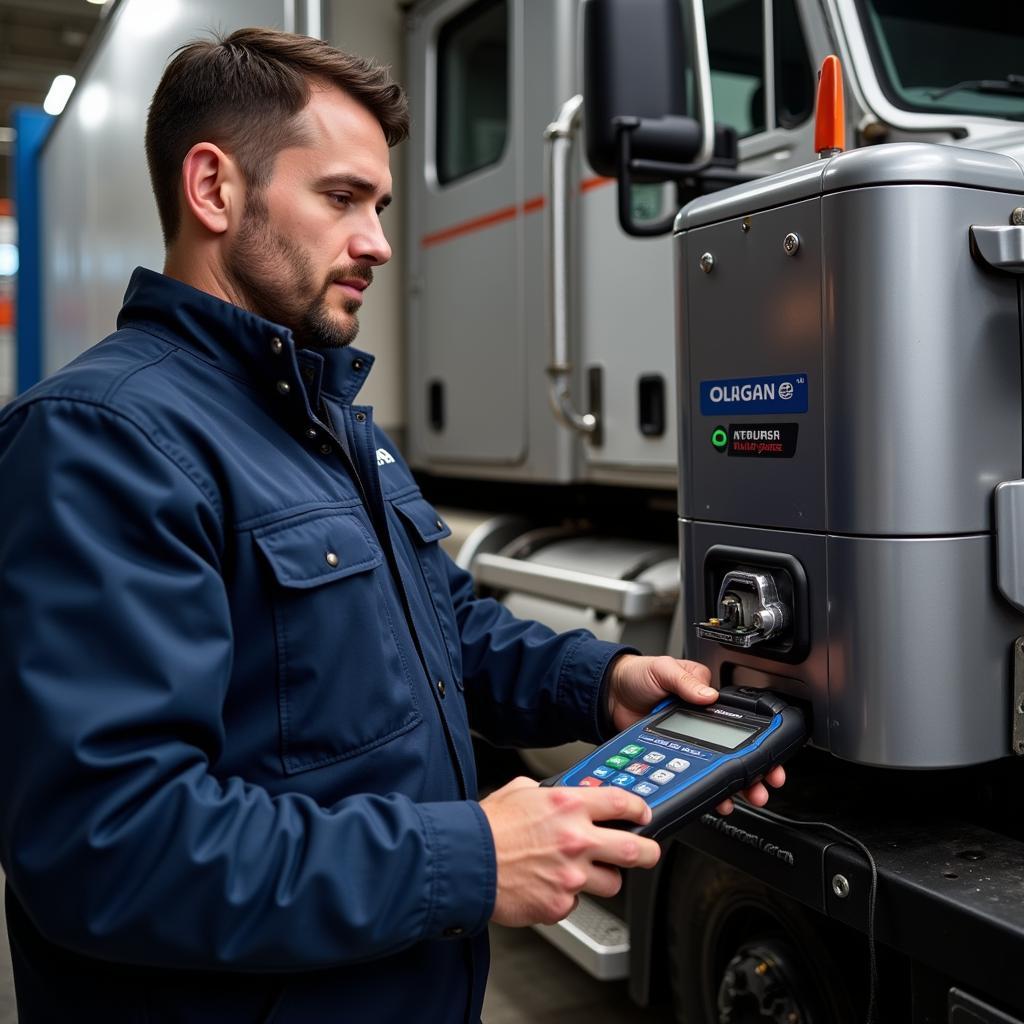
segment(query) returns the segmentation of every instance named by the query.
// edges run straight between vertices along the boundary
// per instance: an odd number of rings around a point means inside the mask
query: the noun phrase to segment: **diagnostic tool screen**
[[[677,710],[655,724],[654,729],[683,739],[689,738],[714,744],[729,749],[735,749],[756,733],[759,729],[714,721]]]

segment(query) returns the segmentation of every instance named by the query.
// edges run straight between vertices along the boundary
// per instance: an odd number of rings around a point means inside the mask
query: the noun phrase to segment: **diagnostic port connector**
[[[771,573],[742,570],[733,570],[726,573],[720,585],[715,615],[697,625],[698,637],[735,647],[748,648],[780,635],[791,622],[792,612],[780,598],[776,582]]]

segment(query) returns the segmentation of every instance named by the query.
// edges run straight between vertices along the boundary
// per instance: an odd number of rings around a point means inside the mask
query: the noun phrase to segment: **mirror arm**
[[[632,181],[631,134],[640,124],[640,119],[635,117],[617,117],[614,121],[618,143],[617,192],[618,214],[620,225],[627,234],[636,237],[652,237],[671,232],[676,214],[674,212],[656,220],[640,222],[634,220],[632,206]]]
[[[631,133],[639,127],[641,122],[638,117],[618,117],[613,120],[618,141],[618,210],[620,225],[627,234],[639,237],[650,237],[670,232],[674,225],[675,213],[653,222],[638,222],[633,218],[631,201],[632,177],[636,173],[677,181],[698,174],[711,166],[714,154],[715,134],[709,60],[703,0],[690,0],[689,5],[694,44],[694,77],[697,84],[699,100],[699,123],[702,129],[701,146],[693,163],[686,164],[638,159],[631,159]]]

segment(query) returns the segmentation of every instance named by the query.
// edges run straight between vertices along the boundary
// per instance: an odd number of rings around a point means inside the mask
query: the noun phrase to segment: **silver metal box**
[[[858,150],[694,201],[677,218],[675,246],[679,299],[680,505],[687,654],[711,664],[721,683],[767,685],[811,702],[814,743],[854,762],[897,767],[939,768],[987,761],[1012,752],[1012,642],[1024,629],[1014,581],[1023,574],[1004,543],[997,558],[994,488],[1022,477],[1022,332],[1019,276],[1013,211],[1024,204],[1024,169],[1010,157],[936,145],[900,144]],[[776,577],[790,607],[785,628],[759,639],[740,622],[753,591],[730,591],[730,570]],[[1000,530],[1008,535],[1024,520],[1009,491]],[[999,251],[987,259],[979,238]]]

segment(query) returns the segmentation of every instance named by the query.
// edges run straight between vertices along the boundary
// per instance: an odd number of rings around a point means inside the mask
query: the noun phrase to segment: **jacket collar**
[[[375,357],[350,347],[322,350],[299,348],[289,329],[273,323],[219,298],[159,273],[138,266],[131,277],[117,321],[118,329],[130,326],[146,327],[225,372],[275,394],[277,400],[301,397],[307,411],[318,407],[321,390],[338,397],[346,404],[353,402],[372,366]]]

